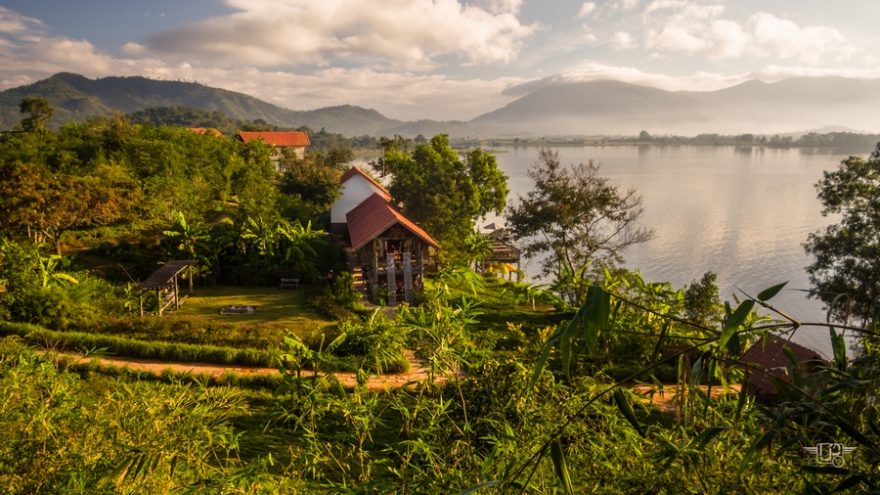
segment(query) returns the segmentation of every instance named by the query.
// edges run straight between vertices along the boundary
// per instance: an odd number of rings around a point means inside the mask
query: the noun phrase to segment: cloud
[[[590,1],[587,1],[582,4],[577,14],[579,18],[587,18],[595,11],[597,7],[595,3]]]
[[[832,61],[837,62],[846,61],[860,53],[836,28],[825,26],[801,26],[794,22],[766,12],[755,13],[742,23],[722,17],[726,8],[721,4],[703,3],[692,0],[654,0],[645,9],[641,20],[646,29],[645,48],[659,52],[681,52],[691,55],[704,55],[710,59],[716,60],[748,57],[764,59],[783,59],[815,64]]]
[[[471,64],[506,63],[516,59],[524,41],[534,33],[535,26],[522,24],[517,16],[521,0],[490,0],[479,5],[461,3],[457,0],[364,0],[357,2],[338,0],[226,0],[227,4],[237,12],[178,27],[150,37],[139,43],[151,52],[166,57],[225,66],[246,65],[262,67],[341,64],[372,65],[420,70],[435,67],[441,57],[453,57]]]
[[[302,73],[253,67],[219,67],[195,63],[168,61],[147,55],[147,51],[139,44],[131,43],[123,47],[124,56],[116,56],[98,49],[88,41],[49,36],[38,30],[0,39],[0,90],[31,83],[62,71],[79,73],[88,77],[123,76],[140,75],[157,79],[195,81],[211,86],[242,92],[286,108],[301,110],[333,105],[352,104],[376,109],[390,117],[402,119],[468,119],[508,103],[512,98],[501,94],[506,87],[522,83],[526,79],[513,77],[459,79],[444,75],[402,71],[397,72],[364,67],[318,69],[309,73]]]
[[[664,74],[647,72],[634,67],[611,65],[598,62],[586,62],[570,68],[563,72],[508,88],[504,93],[513,96],[521,96],[541,87],[553,86],[563,84],[604,80],[613,80],[673,91],[687,90],[692,91],[706,91],[715,90],[731,86],[745,81],[750,78],[750,74],[726,75],[700,71],[685,75],[675,76]]]
[[[614,7],[620,10],[632,10],[636,8],[640,4],[640,0],[618,0],[614,3]]]
[[[834,28],[823,26],[802,27],[789,20],[780,18],[772,14],[760,12],[750,17],[751,32],[753,40],[754,52],[759,55],[770,58],[790,58],[812,63],[817,63],[828,58],[840,61],[849,59],[856,53],[856,49],[849,43],[844,35]]]
[[[713,91],[733,86],[751,80],[758,80],[770,83],[797,77],[836,77],[859,78],[880,78],[880,67],[843,69],[827,67],[820,68],[804,66],[771,65],[758,70],[729,74],[701,71],[678,75],[648,72],[634,67],[611,65],[598,62],[586,62],[570,68],[563,72],[509,87],[504,91],[506,95],[519,97],[540,88],[573,83],[606,80],[612,80],[672,91]]]
[[[0,6],[0,33],[13,34],[22,33],[32,29],[37,29],[41,28],[43,24],[40,20],[22,15],[5,7]]]
[[[618,31],[613,35],[612,39],[612,43],[613,47],[617,50],[631,50],[636,48],[637,44],[633,38],[628,32]]]

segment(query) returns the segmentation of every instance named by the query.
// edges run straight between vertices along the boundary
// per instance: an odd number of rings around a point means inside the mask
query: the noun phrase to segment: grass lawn
[[[169,318],[190,318],[195,317],[206,322],[255,326],[285,327],[297,334],[308,334],[335,325],[334,321],[318,313],[307,304],[304,290],[298,290],[261,287],[237,287],[219,286],[196,288],[193,295],[188,298],[179,310],[167,313]],[[256,307],[256,313],[249,315],[221,315],[220,311],[223,307],[231,305],[250,305]]]

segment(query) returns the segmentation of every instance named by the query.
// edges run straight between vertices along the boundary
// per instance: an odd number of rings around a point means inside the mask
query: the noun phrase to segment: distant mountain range
[[[818,78],[796,78],[773,83],[753,81],[713,92],[674,92],[615,81],[600,81],[535,85],[525,95],[503,107],[468,122],[424,120],[409,122],[388,118],[375,110],[349,105],[301,111],[283,108],[241,93],[206,86],[196,83],[153,80],[141,77],[110,77],[93,80],[76,74],[61,73],[32,84],[0,92],[0,127],[9,128],[22,119],[17,106],[24,96],[47,97],[55,109],[54,123],[81,121],[94,116],[133,113],[154,107],[182,107],[221,112],[233,120],[250,121],[259,119],[276,126],[322,128],[350,136],[431,135],[443,132],[456,136],[628,135],[635,135],[642,129],[654,134],[747,133],[784,133],[796,129],[844,126],[875,132],[880,129],[880,79]]]
[[[539,88],[502,108],[479,117],[471,123],[480,126],[503,126],[512,134],[618,134],[633,135],[644,129],[652,133],[691,135],[702,133],[736,134],[743,133],[782,133],[797,129],[843,126],[875,132],[880,130],[880,80],[830,78],[796,78],[773,83],[750,81],[722,90],[707,92],[673,92],[614,81],[600,81],[552,85]]]

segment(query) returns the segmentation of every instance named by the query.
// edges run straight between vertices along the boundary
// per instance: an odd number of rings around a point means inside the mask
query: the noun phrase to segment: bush
[[[250,349],[238,349],[227,347],[159,342],[151,342],[114,336],[68,331],[54,331],[31,325],[5,323],[0,325],[0,335],[17,335],[30,344],[48,347],[55,349],[78,352],[89,352],[99,349],[124,356],[189,363],[196,362],[272,367],[277,365],[279,352],[275,349],[266,350]]]

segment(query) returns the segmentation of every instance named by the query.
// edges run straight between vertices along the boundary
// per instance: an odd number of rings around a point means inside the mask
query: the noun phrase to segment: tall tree
[[[621,191],[607,179],[598,175],[599,167],[592,162],[569,167],[562,167],[557,153],[545,149],[540,152],[538,161],[528,174],[535,184],[531,191],[508,211],[507,219],[515,236],[525,242],[525,256],[532,258],[546,253],[543,263],[543,274],[555,276],[557,289],[571,304],[581,303],[590,281],[605,268],[613,267],[622,262],[622,250],[631,245],[649,240],[654,232],[639,225],[638,220],[642,213],[641,199],[633,190]]]
[[[49,120],[53,114],[53,109],[47,99],[43,97],[33,97],[29,96],[23,98],[19,106],[21,113],[29,115],[21,120],[21,126],[25,131],[36,132],[42,134],[48,131]]]
[[[463,155],[450,147],[448,135],[437,135],[427,143],[416,145],[413,151],[409,152],[407,142],[400,138],[384,142],[386,152],[377,167],[382,173],[391,177],[390,191],[395,200],[402,203],[404,212],[439,240],[449,256],[455,257],[468,251],[464,247],[473,231],[477,219],[493,211],[500,214],[504,209],[508,192],[507,177],[498,167],[495,156],[478,148]]]
[[[853,156],[843,160],[837,170],[823,172],[823,179],[817,183],[818,197],[823,206],[822,214],[838,216],[839,221],[823,230],[811,234],[804,246],[807,252],[815,257],[815,261],[807,268],[814,289],[812,294],[831,307],[833,315],[842,320],[851,315],[865,322],[870,320],[880,301],[880,143],[868,159]]]

